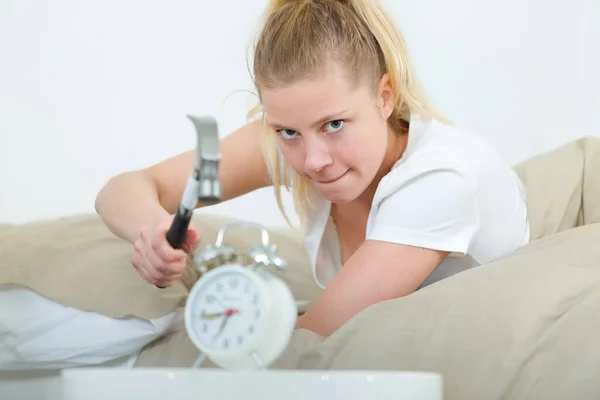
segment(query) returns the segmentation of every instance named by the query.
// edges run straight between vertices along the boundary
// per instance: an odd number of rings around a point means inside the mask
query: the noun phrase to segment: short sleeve
[[[414,169],[410,173],[393,170],[380,185],[369,220],[366,239],[397,243],[445,251],[459,255],[466,254],[479,228],[479,217],[477,208],[476,187],[473,177],[457,168],[451,167],[433,167]]]

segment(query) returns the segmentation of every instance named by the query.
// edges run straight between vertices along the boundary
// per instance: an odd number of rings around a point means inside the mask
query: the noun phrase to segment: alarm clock
[[[228,370],[249,370],[266,368],[281,355],[288,344],[296,324],[298,311],[295,299],[285,282],[275,274],[275,270],[284,270],[288,263],[276,254],[276,246],[269,244],[268,233],[264,227],[250,222],[236,222],[225,227],[219,232],[215,246],[207,246],[207,251],[197,254],[194,258],[196,269],[202,274],[191,290],[185,306],[185,328],[192,343],[202,352],[201,357],[208,357],[215,365]],[[243,225],[254,225],[262,230],[262,244],[252,246],[244,251],[233,250],[231,247],[223,245],[223,238],[226,230]]]

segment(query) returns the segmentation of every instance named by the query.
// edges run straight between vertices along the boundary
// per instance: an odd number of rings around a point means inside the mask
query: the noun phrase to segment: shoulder
[[[489,160],[491,149],[480,137],[473,133],[432,120],[412,116],[406,151],[383,178],[379,184],[375,197],[374,204],[383,200],[392,194],[397,193],[413,197],[418,194],[429,197],[446,189],[451,189],[454,194],[468,195],[473,194],[477,186],[479,166]]]
[[[381,181],[374,197],[367,227],[367,239],[393,242],[465,254],[479,228],[478,197],[480,192],[481,170],[492,168],[505,168],[489,145],[475,134],[434,121],[412,118],[408,145],[404,155]]]
[[[433,162],[426,167],[403,173],[391,173],[384,185],[380,186],[372,205],[367,226],[367,239],[380,240],[457,253],[466,254],[469,246],[479,227],[479,216],[477,206],[477,184],[471,175],[462,168],[451,163],[446,164]]]
[[[397,161],[391,170],[382,180],[378,188],[379,196],[384,197],[391,193],[408,187],[438,192],[443,189],[462,189],[472,194],[489,176],[505,175],[509,176],[514,175],[512,168],[505,162],[491,144],[480,135],[467,129],[451,125],[447,125],[435,120],[413,116],[411,120],[407,148],[401,159]]]

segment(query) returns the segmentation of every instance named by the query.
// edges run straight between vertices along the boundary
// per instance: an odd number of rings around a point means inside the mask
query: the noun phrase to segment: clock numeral
[[[229,282],[229,286],[232,288],[236,288],[238,285],[238,278],[231,278]]]
[[[216,299],[214,295],[209,295],[211,294],[207,295],[206,296],[206,303],[209,304],[213,303]]]
[[[217,283],[216,286],[216,290],[217,292],[221,292],[223,288],[223,285],[221,283]]]
[[[205,322],[202,327],[203,332],[207,332],[208,330],[208,326]]]
[[[261,313],[259,309],[258,308],[255,312],[255,318],[258,319],[260,318]]]
[[[228,339],[224,339],[223,342],[223,346],[224,348],[228,348],[229,346],[229,341]]]
[[[240,343],[240,346],[243,342],[243,336],[238,336],[237,339],[239,345]]]
[[[250,333],[254,333],[254,327],[255,326],[251,325],[248,330],[249,330]]]
[[[253,304],[258,304],[259,300],[259,298],[258,294],[255,294],[253,298]]]

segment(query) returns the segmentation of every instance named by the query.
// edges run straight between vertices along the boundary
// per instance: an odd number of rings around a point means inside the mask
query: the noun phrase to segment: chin
[[[330,193],[322,195],[329,201],[336,204],[342,204],[349,203],[356,199],[359,196],[355,196],[348,194],[350,193],[337,193],[333,194]]]
[[[346,184],[333,188],[329,190],[320,190],[321,195],[329,201],[333,203],[340,204],[349,203],[359,198],[363,191],[364,190],[360,190],[361,186],[355,182],[345,182]]]

